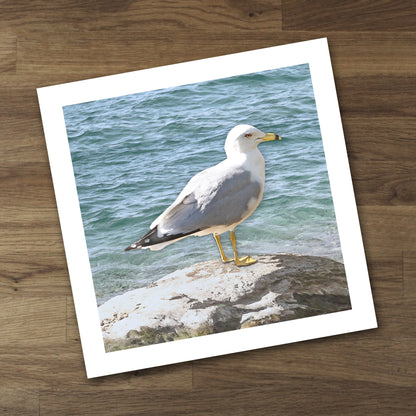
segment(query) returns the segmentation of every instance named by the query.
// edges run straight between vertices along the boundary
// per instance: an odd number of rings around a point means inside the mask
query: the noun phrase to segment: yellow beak
[[[280,136],[273,133],[266,133],[266,134],[263,138],[262,136],[262,141],[268,141],[277,140],[281,140],[281,138]]]

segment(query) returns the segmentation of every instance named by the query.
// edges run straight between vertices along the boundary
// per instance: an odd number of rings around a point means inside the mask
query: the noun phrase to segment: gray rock
[[[197,264],[170,274],[143,288],[137,289],[111,299],[98,308],[107,352],[120,349],[233,330],[344,310],[351,308],[344,268],[343,264],[321,257],[284,254],[257,256],[258,262],[251,266],[239,268],[232,263],[223,264],[220,260],[213,260]]]

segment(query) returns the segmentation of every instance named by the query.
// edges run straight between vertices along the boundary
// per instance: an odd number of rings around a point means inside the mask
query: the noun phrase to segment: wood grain
[[[60,393],[42,393],[40,397],[40,414],[55,416],[73,414],[79,409],[77,401],[84,403],[85,415],[118,415],[121,410],[123,415],[212,415],[249,415],[302,414],[330,416],[340,414],[354,416],[358,414],[378,415],[379,409],[391,409],[401,415],[414,415],[406,404],[413,400],[414,388],[385,386],[374,383],[331,381],[325,381],[318,378],[285,377],[268,386],[247,384],[241,381],[237,387],[205,388],[194,389],[190,392],[146,392],[136,396],[133,391],[116,391],[111,395],[101,392],[93,395],[77,393],[76,398]],[[348,406],[345,402],[347,395],[349,399]],[[326,391],[324,396],[322,390]]]
[[[363,0],[355,0],[346,2],[341,0],[332,1],[330,4],[322,0],[283,0],[282,4],[283,16],[283,30],[320,30],[375,31],[391,32],[400,31],[414,31],[416,20],[415,6],[414,2],[410,0],[397,2],[393,0],[374,0],[370,2]]]
[[[351,162],[351,166],[355,174],[354,184],[357,197],[357,204],[362,205],[414,205],[416,202],[416,164],[412,161],[402,161],[399,163],[391,161],[368,161],[361,163],[355,161]]]
[[[39,397],[38,393],[30,390],[25,390],[18,388],[17,389],[5,387],[1,389],[0,402],[0,413],[7,415],[20,416],[35,415],[39,414]]]
[[[403,294],[405,299],[407,303],[414,305],[416,300],[416,251],[403,251]]]
[[[44,297],[9,296],[7,297],[3,296],[2,301],[2,312],[0,322],[0,326],[9,335],[6,337],[2,337],[0,341],[0,346],[9,346],[13,343],[18,343],[23,341],[28,347],[31,343],[34,346],[52,343],[59,343],[65,341],[65,327],[61,324],[66,316],[66,306],[63,301],[62,296],[49,297],[46,303]]]
[[[268,415],[272,414],[301,415],[414,415],[416,411],[416,332],[416,181],[416,112],[416,2],[387,0],[336,2],[296,0],[216,0],[204,3],[195,0],[119,1],[44,0],[22,1],[0,0],[0,161],[0,294],[2,298],[0,321],[3,332],[0,344],[0,414],[9,415]],[[86,376],[36,93],[38,87],[318,38],[328,38],[377,316],[378,329],[89,380]]]
[[[9,36],[8,33],[4,34],[0,32],[0,36],[2,40],[0,44],[0,74],[11,73],[16,73],[17,48],[17,40],[16,36]]]
[[[415,160],[416,152],[416,140],[414,140],[414,133],[416,130],[416,118],[412,117],[388,117],[367,115],[365,116],[347,116],[343,115],[343,120],[344,136],[345,134],[348,156],[352,166],[354,162],[361,163],[368,161],[390,161],[400,168],[401,162],[411,162]]]

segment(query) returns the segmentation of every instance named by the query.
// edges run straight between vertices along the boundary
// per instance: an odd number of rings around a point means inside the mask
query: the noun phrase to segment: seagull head
[[[228,157],[236,153],[246,153],[256,148],[259,143],[266,141],[276,140],[281,140],[281,137],[273,133],[265,133],[255,127],[248,125],[242,124],[244,125],[238,125],[235,127],[228,133],[224,148]]]

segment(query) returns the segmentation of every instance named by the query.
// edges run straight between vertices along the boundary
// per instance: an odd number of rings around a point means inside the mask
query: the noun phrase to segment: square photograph
[[[106,351],[146,345],[350,309],[350,301],[309,66],[304,64],[294,66],[73,105],[64,107],[65,121]]]
[[[305,42],[38,89],[38,93],[87,372],[91,377],[377,327],[326,38]]]

